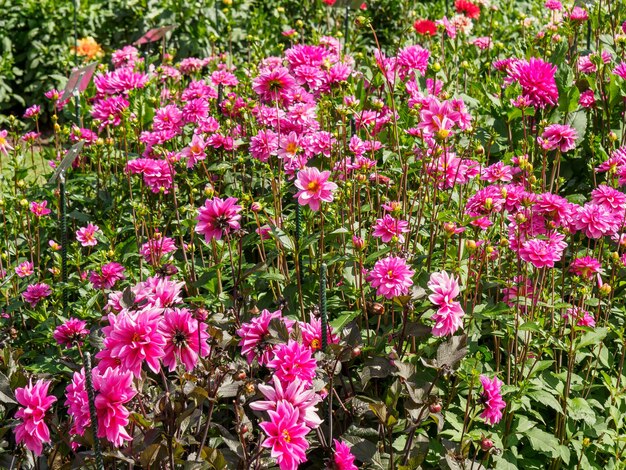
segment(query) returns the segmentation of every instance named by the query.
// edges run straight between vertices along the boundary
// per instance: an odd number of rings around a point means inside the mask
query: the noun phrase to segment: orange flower
[[[79,39],[76,47],[72,47],[72,50],[76,52],[80,56],[87,58],[88,60],[92,60],[96,58],[105,55],[100,45],[96,42],[94,38],[90,37],[85,38]]]

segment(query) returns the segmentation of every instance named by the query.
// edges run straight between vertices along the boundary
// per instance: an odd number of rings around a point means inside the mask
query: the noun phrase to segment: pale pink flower
[[[18,277],[23,278],[27,277],[33,274],[34,272],[34,266],[32,262],[28,261],[25,261],[21,263],[15,268],[15,272]]]
[[[326,171],[320,172],[316,167],[308,167],[298,172],[297,178],[294,183],[299,190],[296,196],[300,205],[308,205],[314,211],[318,211],[322,202],[333,202],[333,191],[337,190],[337,185],[329,181],[330,171]]]
[[[197,134],[194,134],[190,145],[186,147],[182,150],[182,155],[187,158],[187,168],[193,168],[197,162],[205,160],[206,156],[205,150],[206,144],[202,136]]]
[[[99,227],[91,223],[90,223],[85,227],[83,227],[76,231],[76,237],[83,247],[92,246],[96,246],[98,242],[96,235],[101,233]]]
[[[406,295],[413,284],[412,278],[414,271],[410,269],[405,260],[398,257],[390,256],[376,262],[374,267],[367,276],[367,280],[373,287],[377,289],[377,295],[381,295],[389,299],[393,298],[400,295]]]
[[[10,144],[7,138],[8,134],[8,130],[0,130],[0,153],[7,155],[10,150],[13,150],[13,148]]]

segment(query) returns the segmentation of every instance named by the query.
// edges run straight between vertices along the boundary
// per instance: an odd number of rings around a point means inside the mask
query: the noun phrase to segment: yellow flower
[[[96,58],[104,55],[104,52],[99,44],[91,37],[87,37],[78,40],[77,47],[73,47],[72,50],[76,52],[80,56],[85,57],[90,60],[92,60]]]

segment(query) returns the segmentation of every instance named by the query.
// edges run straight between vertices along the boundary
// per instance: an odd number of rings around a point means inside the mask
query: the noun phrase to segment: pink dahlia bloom
[[[298,322],[302,336],[302,341],[303,345],[310,348],[314,351],[320,350],[322,342],[322,328],[321,319],[311,316],[309,323]],[[333,327],[327,324],[327,339],[329,344],[335,344],[339,342],[339,338],[333,331]]]
[[[299,412],[294,406],[285,401],[281,401],[278,405],[275,411],[269,409],[268,413],[270,421],[260,423],[260,426],[267,436],[261,446],[271,449],[271,456],[277,460],[280,470],[297,470],[299,463],[306,461],[306,451],[309,445],[305,437],[310,430],[300,419]]]
[[[221,240],[223,236],[240,229],[241,210],[241,206],[237,205],[237,198],[230,197],[224,200],[220,198],[216,197],[211,200],[207,199],[203,207],[200,208],[197,218],[198,222],[195,231],[204,235],[207,242],[212,239]]]
[[[346,444],[336,439],[333,440],[335,446],[333,460],[333,468],[336,470],[356,470],[359,468],[354,464],[355,456],[351,452],[350,447]]]
[[[278,135],[269,129],[267,130],[260,130],[256,135],[251,138],[249,148],[252,157],[262,162],[267,162],[271,156],[277,154],[278,146]]]
[[[440,307],[432,317],[435,324],[432,331],[433,335],[438,336],[443,336],[450,335],[457,331],[462,325],[462,319],[465,313],[459,303],[453,299],[458,296],[460,292],[458,281],[454,276],[450,276],[444,271],[431,274],[428,286],[433,292],[429,297],[430,301]]]
[[[101,232],[98,226],[90,223],[85,227],[83,227],[76,231],[76,237],[83,247],[92,246],[96,246],[98,242],[96,235]]]
[[[32,262],[28,261],[25,261],[21,263],[15,268],[15,272],[18,277],[23,278],[27,277],[33,274],[34,270],[34,266]]]
[[[404,243],[405,239],[403,233],[409,232],[409,222],[402,220],[398,220],[387,213],[382,219],[377,219],[372,235],[375,237],[379,237],[384,243],[388,243],[393,240],[399,243]]]
[[[337,189],[337,184],[328,181],[330,175],[330,171],[326,171],[320,172],[316,167],[308,167],[298,172],[297,177],[294,183],[299,190],[296,196],[300,205],[308,205],[314,211],[318,211],[322,202],[333,202],[333,191]]]
[[[480,401],[484,406],[485,408],[480,417],[484,419],[488,424],[493,425],[499,422],[502,417],[502,411],[506,406],[506,404],[502,398],[501,389],[503,382],[496,377],[491,380],[486,375],[481,375],[480,378],[483,388],[483,393],[481,394]]]
[[[626,80],[626,62],[623,62],[614,68],[613,73],[623,79]]]
[[[132,290],[136,297],[135,302],[142,305],[145,301],[145,307],[166,308],[171,307],[182,302],[181,293],[184,282],[175,282],[169,279],[169,277],[153,276],[136,285]]]
[[[123,405],[128,402],[137,394],[133,386],[133,376],[130,371],[123,371],[119,369],[107,368],[104,373],[97,369],[93,371],[93,382],[94,390],[98,392],[95,398],[95,405],[98,422],[98,437],[105,438],[115,446],[119,447],[126,441],[133,440],[124,427],[128,425],[129,412]]]
[[[275,348],[273,359],[267,363],[267,367],[274,370],[274,374],[279,378],[284,385],[288,384],[294,380],[299,379],[310,385],[315,377],[316,373],[317,363],[312,353],[311,349],[295,341],[290,339],[287,344],[280,344]]]
[[[558,98],[558,90],[555,79],[556,67],[538,58],[531,57],[530,60],[517,60],[511,63],[508,68],[509,82],[517,81],[520,84],[524,95],[535,108],[543,108],[548,105],[552,106],[556,105]]]
[[[276,410],[282,401],[289,403],[299,411],[299,422],[303,423],[309,428],[314,429],[318,427],[322,422],[318,414],[316,405],[323,399],[307,383],[299,379],[295,379],[284,386],[275,374],[272,379],[274,385],[261,384],[257,387],[266,399],[257,401],[250,404],[251,409],[258,411],[263,411]]]
[[[558,149],[562,152],[566,152],[575,148],[576,144],[575,143],[578,136],[577,131],[570,126],[558,124],[553,124],[546,127],[538,141],[542,148],[546,150],[551,150]]]
[[[441,306],[450,305],[460,293],[460,288],[457,279],[453,276],[447,275],[449,274],[444,271],[432,273],[427,285],[429,289],[434,292],[429,296],[429,300],[436,305]]]
[[[10,150],[13,150],[13,148],[10,144],[7,138],[8,134],[8,130],[0,130],[0,153],[7,155]]]
[[[187,168],[193,168],[198,161],[202,161],[206,159],[206,155],[205,151],[206,143],[201,135],[194,134],[192,138],[191,144],[183,149],[182,154],[187,160]]]
[[[143,362],[145,361],[150,369],[157,374],[160,369],[159,361],[164,355],[165,340],[159,329],[162,308],[145,308],[139,311],[130,311],[124,310],[116,316],[111,314],[108,317],[110,326],[103,328],[105,335],[104,346],[111,358],[118,359],[123,369],[129,371],[136,377],[140,376]],[[99,358],[108,355],[102,351],[95,356]]]
[[[32,105],[25,110],[23,117],[27,119],[34,118],[38,117],[40,115],[41,111],[41,107],[38,105]]]
[[[485,180],[491,183],[500,182],[508,182],[512,181],[513,177],[513,167],[506,165],[502,162],[497,162],[487,167],[482,169],[480,180]]]
[[[263,69],[259,75],[253,81],[252,88],[260,97],[264,101],[277,101],[288,96],[289,92],[297,86],[296,81],[287,68],[280,66],[270,69]]]
[[[136,72],[130,67],[122,67],[104,74],[97,74],[94,78],[94,83],[98,92],[102,94],[113,95],[120,93],[127,93],[132,90],[144,88],[149,79],[148,75],[141,72]]]
[[[89,330],[86,328],[87,322],[75,318],[71,318],[57,327],[52,335],[59,345],[65,345],[68,349],[76,344],[81,345],[84,338],[89,334]]]
[[[400,295],[406,295],[413,284],[412,278],[414,271],[408,267],[406,261],[402,258],[390,256],[381,260],[377,261],[374,267],[367,276],[367,280],[373,287],[377,289],[376,293],[390,299]]]
[[[547,0],[544,5],[547,9],[555,11],[560,11],[564,8],[563,7],[562,3],[558,0]]]
[[[52,291],[50,286],[44,283],[30,284],[22,294],[22,296],[27,303],[29,303],[32,308],[35,308],[38,303],[45,298],[51,295]]]
[[[567,245],[564,241],[564,235],[560,234],[552,234],[549,239],[532,238],[525,241],[518,252],[522,260],[532,263],[536,268],[549,267],[554,267],[554,264],[562,258],[563,252]]]
[[[575,228],[582,231],[588,237],[594,239],[601,238],[602,236],[609,235],[617,231],[615,216],[603,205],[592,203],[588,203],[579,209],[577,216],[574,221]]]
[[[601,271],[601,265],[599,261],[595,258],[590,256],[586,256],[581,258],[576,258],[572,263],[570,268],[575,274],[584,278],[589,279],[593,278],[595,275]]]
[[[68,409],[68,413],[72,418],[72,425],[69,432],[73,435],[83,436],[85,431],[91,424],[88,396],[86,389],[85,371],[82,368],[80,372],[74,372],[71,383],[66,388],[66,398],[65,405]]]
[[[209,354],[207,324],[193,318],[190,310],[174,308],[166,310],[159,326],[159,330],[165,341],[164,352],[162,359],[163,365],[171,371],[175,370],[178,361],[183,364],[188,372],[191,372],[197,364],[199,356],[203,357]]]
[[[241,339],[239,345],[242,349],[242,353],[246,358],[248,363],[252,363],[254,359],[258,360],[259,364],[266,365],[273,358],[276,345],[266,341],[269,334],[269,324],[273,319],[277,319],[283,322],[288,330],[290,331],[295,321],[283,317],[280,310],[272,312],[265,309],[257,317],[253,317],[249,323],[244,323],[236,333]]]
[[[102,266],[100,274],[92,270],[89,278],[95,289],[112,289],[118,281],[126,278],[124,274],[125,268],[117,262],[111,262]]]
[[[623,218],[626,210],[626,194],[625,194],[618,190],[606,185],[600,185],[591,192],[591,199],[592,203],[598,204],[603,206],[618,218]]]
[[[155,232],[154,236],[141,246],[140,253],[148,263],[154,266],[159,264],[164,255],[176,251],[177,248],[175,242],[172,238],[166,237],[159,232]]]
[[[140,62],[139,52],[136,48],[130,45],[127,45],[121,49],[114,51],[112,55],[111,60],[115,68],[126,67],[134,67],[136,63]]]
[[[121,119],[124,112],[130,105],[129,101],[121,96],[113,96],[101,99],[95,102],[92,108],[91,114],[95,121],[99,121],[101,129],[108,125],[117,126],[121,125]]]
[[[14,431],[17,443],[22,443],[38,457],[42,452],[44,443],[50,442],[50,436],[49,429],[45,421],[45,415],[57,398],[48,394],[48,389],[51,382],[43,380],[38,380],[34,385],[30,382],[28,386],[15,389],[15,393],[16,399],[21,407],[14,416],[20,420]]]
[[[51,213],[51,210],[47,208],[48,201],[45,200],[41,202],[41,203],[33,201],[30,205],[30,210],[35,216],[40,217],[45,216]]]
[[[579,101],[579,105],[584,108],[590,108],[594,107],[596,102],[595,97],[594,91],[592,90],[587,90],[580,94]]]
[[[568,308],[565,314],[563,314],[563,318],[567,320],[575,321],[577,326],[582,326],[594,328],[596,324],[594,316],[588,311],[578,307],[574,307],[572,308]]]

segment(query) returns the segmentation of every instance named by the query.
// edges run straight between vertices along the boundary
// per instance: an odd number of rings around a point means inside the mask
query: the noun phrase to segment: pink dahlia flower
[[[307,383],[299,379],[295,379],[284,386],[275,374],[272,379],[274,385],[262,384],[257,387],[266,399],[257,401],[250,404],[251,409],[258,411],[267,411],[271,410],[275,411],[280,403],[284,401],[290,403],[293,407],[299,411],[299,421],[303,423],[309,428],[314,429],[318,427],[322,422],[318,414],[316,406],[323,399]]]
[[[72,418],[72,425],[69,432],[73,435],[83,436],[85,431],[91,424],[88,396],[86,389],[86,382],[84,368],[79,372],[74,372],[71,383],[66,388],[66,398],[65,405],[68,409],[68,413]]]
[[[287,68],[280,66],[270,69],[266,69],[262,70],[258,77],[253,80],[252,88],[260,97],[263,101],[276,101],[286,97],[291,90],[296,87],[296,81]]]
[[[591,313],[586,310],[576,307],[568,308],[566,312],[563,316],[566,320],[572,320],[576,321],[576,325],[579,326],[591,327],[592,328],[596,326],[595,318]]]
[[[483,392],[481,395],[480,401],[484,406],[485,408],[480,417],[484,419],[488,424],[493,425],[499,422],[502,417],[502,411],[506,406],[506,404],[502,398],[501,390],[502,382],[495,376],[492,381],[486,375],[481,375],[480,378],[483,388]]]
[[[15,428],[15,436],[17,443],[24,443],[26,447],[38,456],[42,453],[44,443],[50,442],[50,436],[49,429],[45,421],[45,415],[57,398],[48,394],[48,389],[51,382],[43,380],[39,380],[33,385],[31,381],[27,387],[17,388],[15,393],[16,399],[21,407],[14,416],[19,419],[19,423]]]
[[[280,310],[272,312],[265,309],[258,316],[252,318],[249,323],[244,323],[236,333],[241,339],[239,345],[242,349],[242,353],[246,358],[248,363],[252,363],[254,359],[258,360],[259,364],[266,365],[273,357],[273,352],[276,345],[266,341],[269,331],[269,324],[274,318],[284,322],[289,332],[294,323],[291,319],[283,318]]]
[[[82,342],[89,333],[89,331],[86,327],[87,323],[85,321],[74,318],[71,318],[57,327],[52,335],[59,345],[65,345],[68,349],[76,344],[82,345]]]
[[[609,235],[613,233],[617,230],[616,221],[614,215],[603,205],[592,203],[588,203],[578,210],[577,218],[575,216],[574,224],[577,230],[581,230],[588,238],[597,239],[605,235]]]
[[[564,241],[564,235],[558,234],[553,234],[548,240],[536,238],[526,240],[522,245],[519,251],[520,256],[522,260],[532,263],[536,268],[549,267],[554,267],[554,264],[562,258],[563,252],[567,245]]]
[[[95,234],[101,233],[99,227],[91,223],[90,223],[85,227],[80,228],[76,233],[76,237],[83,247],[91,246],[97,246],[98,241]]]
[[[117,281],[125,279],[124,273],[125,269],[123,266],[115,262],[111,262],[102,266],[100,274],[94,271],[91,271],[89,280],[93,285],[95,289],[110,289],[114,287]]]
[[[336,439],[333,440],[335,447],[333,459],[334,469],[339,470],[356,470],[359,468],[354,464],[355,456],[351,452],[350,447],[346,444]]]
[[[311,349],[295,341],[290,339],[287,344],[280,344],[275,348],[273,359],[267,363],[267,367],[274,370],[274,374],[279,378],[284,385],[291,383],[294,379],[299,379],[310,385],[315,377],[316,373],[317,363],[312,353]]]
[[[372,235],[375,237],[379,237],[385,244],[395,239],[398,243],[404,243],[405,239],[403,233],[409,232],[409,223],[406,221],[396,219],[387,213],[382,219],[377,219]]]
[[[204,357],[209,353],[207,324],[193,318],[191,312],[186,309],[181,309],[175,308],[166,310],[159,326],[159,330],[165,341],[164,352],[162,359],[162,363],[172,371],[176,368],[177,362],[182,363],[188,372],[192,371],[197,364],[199,356]]]
[[[523,94],[535,108],[543,108],[548,105],[552,106],[556,105],[558,98],[558,90],[555,79],[556,67],[538,58],[531,57],[530,60],[518,60],[511,63],[508,68],[509,81],[518,81],[522,88]]]
[[[22,296],[27,303],[29,303],[32,308],[35,308],[38,303],[45,298],[51,295],[52,291],[50,286],[44,283],[30,284],[22,294]]]
[[[47,208],[48,201],[45,200],[40,203],[35,201],[31,202],[30,206],[30,210],[35,216],[40,217],[47,215],[51,213],[51,210]]]
[[[231,197],[224,200],[218,197],[211,199],[207,199],[203,207],[200,208],[197,218],[198,222],[195,231],[204,235],[207,242],[212,239],[221,240],[223,236],[240,229],[241,210],[241,206],[237,205],[237,198]]]
[[[314,351],[320,350],[322,341],[322,327],[320,318],[314,318],[313,315],[308,323],[298,322],[302,336],[302,341],[303,345],[309,347]],[[327,324],[327,338],[329,344],[335,344],[339,342],[339,338],[333,331],[333,327]]]
[[[376,293],[390,299],[400,295],[406,295],[413,284],[412,278],[414,271],[408,267],[406,261],[402,258],[390,256],[381,260],[377,261],[374,267],[367,277],[368,282],[377,289]]]
[[[576,258],[572,263],[570,269],[577,275],[587,279],[591,279],[595,275],[601,271],[601,265],[599,261],[595,258],[590,256],[586,256],[581,258]]]
[[[95,405],[98,422],[98,437],[105,438],[118,448],[125,441],[133,440],[124,427],[129,423],[129,412],[123,405],[128,402],[137,394],[133,386],[133,376],[130,371],[122,371],[117,368],[107,368],[103,374],[98,369],[94,369],[93,378],[94,391],[98,392],[95,398]]]
[[[15,272],[18,277],[23,278],[27,277],[33,274],[34,270],[34,266],[32,262],[28,261],[25,261],[21,263],[15,268]]]
[[[538,141],[542,148],[546,150],[551,150],[558,149],[562,152],[566,152],[575,148],[576,144],[575,143],[578,136],[577,131],[570,126],[558,124],[553,124],[546,127]]]
[[[278,405],[275,411],[269,409],[268,413],[271,421],[259,423],[267,437],[262,444],[263,447],[271,449],[271,456],[277,460],[280,470],[296,470],[301,462],[306,461],[306,451],[309,445],[305,437],[310,430],[300,419],[299,412],[294,406],[285,401],[281,401]]]
[[[294,183],[299,190],[296,196],[300,205],[308,205],[314,211],[318,211],[322,202],[333,202],[333,191],[337,189],[337,184],[328,181],[330,175],[330,171],[326,171],[320,172],[316,167],[308,167],[298,172],[297,177]]]

